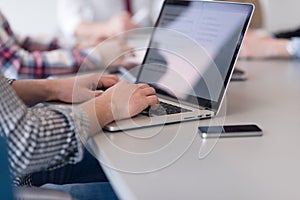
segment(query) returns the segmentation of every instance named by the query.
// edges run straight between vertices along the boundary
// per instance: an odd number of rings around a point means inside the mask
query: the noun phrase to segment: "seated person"
[[[295,58],[300,59],[300,33],[299,29],[297,30],[288,32],[284,32],[272,35],[261,35],[257,33],[252,31],[248,31],[243,46],[241,50],[240,57],[243,58],[261,59],[272,58]]]
[[[31,185],[26,178],[29,174],[45,170],[56,170],[68,164],[74,164],[79,162],[83,159],[84,146],[89,138],[94,136],[97,133],[107,124],[115,120],[127,118],[135,115],[151,105],[157,104],[158,100],[154,89],[147,85],[143,84],[130,84],[123,81],[118,83],[118,78],[112,75],[104,76],[100,76],[96,74],[80,76],[76,78],[72,78],[52,80],[19,80],[15,81],[5,79],[0,71],[0,137],[5,138],[8,144],[9,159],[10,167],[14,180],[17,185]],[[64,106],[58,106],[42,104],[38,106],[32,107],[38,103],[56,100],[64,102],[83,102],[76,107]],[[75,80],[77,94],[72,93],[75,86]],[[105,92],[96,91],[96,89],[106,89]],[[62,179],[68,177],[57,177],[55,178]],[[128,101],[128,105],[123,103]]]
[[[91,1],[81,0],[62,0],[58,2],[58,17],[60,24],[60,29],[67,38],[74,37],[78,40],[89,41],[89,44],[85,44],[88,46],[97,43],[102,40],[112,36],[138,27],[153,26],[158,16],[163,0],[95,0]],[[139,19],[131,18],[136,14]]]
[[[67,74],[77,72],[85,59],[85,68],[89,70],[93,70],[106,67],[109,65],[113,66],[121,65],[129,67],[133,66],[135,64],[125,60],[123,56],[119,57],[115,62],[111,64],[110,61],[128,49],[125,43],[117,41],[112,43],[113,47],[107,48],[104,46],[99,45],[91,56],[90,53],[91,49],[83,50],[76,48],[63,48],[63,46],[56,38],[48,41],[40,41],[29,37],[23,38],[16,35],[11,28],[4,15],[0,12],[0,66],[2,71],[6,77],[14,78],[18,78],[18,75],[24,75],[28,78],[45,78],[52,75]]]

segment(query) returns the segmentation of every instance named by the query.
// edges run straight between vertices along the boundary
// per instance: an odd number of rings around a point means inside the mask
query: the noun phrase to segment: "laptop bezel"
[[[198,107],[207,109],[212,111],[216,114],[218,112],[221,106],[224,97],[231,77],[240,51],[241,46],[243,42],[243,39],[248,28],[253,14],[254,9],[254,5],[253,4],[245,3],[225,2],[215,1],[195,1],[197,0],[192,1],[165,0],[163,4],[158,18],[155,24],[154,29],[157,28],[162,16],[162,14],[166,5],[181,5],[186,6],[190,3],[193,2],[198,3],[196,2],[203,3],[213,3],[239,5],[249,6],[249,12],[246,20],[243,27],[235,49],[225,80],[224,80],[222,89],[219,96],[218,101],[214,101],[212,100],[206,99],[196,96],[188,95],[188,98],[195,99],[195,97],[198,101],[197,105],[194,103],[187,100],[182,100],[188,102],[188,104],[192,104]],[[154,30],[151,35],[147,50],[145,55],[136,80],[136,83],[146,83],[139,80],[142,73],[143,68],[146,63],[147,57],[152,44],[154,35]],[[166,96],[165,94],[161,94],[161,95]],[[152,85],[155,89],[159,89],[157,88],[156,88]],[[170,96],[170,98],[175,98],[171,96]]]

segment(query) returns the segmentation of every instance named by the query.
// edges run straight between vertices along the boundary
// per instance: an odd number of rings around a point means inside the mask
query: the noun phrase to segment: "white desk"
[[[227,93],[227,101],[225,105],[227,107],[226,124],[257,123],[264,130],[264,136],[255,138],[243,138],[212,140],[203,141],[196,131],[196,126],[209,124],[210,120],[206,120],[165,126],[158,134],[148,138],[140,138],[153,135],[158,127],[129,131],[125,133],[102,134],[95,137],[94,141],[98,149],[98,158],[109,167],[104,168],[116,192],[121,199],[140,199],[144,200],[163,199],[169,199],[242,200],[265,200],[300,199],[300,69],[300,62],[275,60],[273,61],[261,61],[241,62],[237,65],[247,70],[249,79],[245,82],[232,82]],[[201,156],[208,152],[210,153],[204,159],[199,159],[199,150],[202,146]],[[218,117],[211,121],[217,124],[223,121],[223,117]],[[122,171],[141,172],[138,174],[126,173]],[[121,151],[119,147],[123,148],[134,153]],[[150,173],[141,173],[144,171],[155,171]],[[215,141],[216,145],[211,149]],[[127,136],[132,135],[139,138]]]

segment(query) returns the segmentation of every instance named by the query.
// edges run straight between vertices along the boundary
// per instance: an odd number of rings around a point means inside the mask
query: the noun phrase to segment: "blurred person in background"
[[[251,29],[247,32],[240,54],[240,58],[257,59],[283,58],[288,59],[297,58],[295,59],[300,59],[300,28],[294,29],[296,30],[283,31],[276,33],[272,34],[254,30],[258,28],[258,29],[263,28],[263,14],[260,1],[258,0],[254,0],[246,1],[242,0],[239,2],[249,2],[255,4],[255,10],[250,27]]]
[[[241,50],[240,56],[241,58],[258,59],[281,58],[291,59],[293,58],[300,59],[300,29],[296,29],[296,30],[281,32],[280,33],[263,35],[252,31],[248,31],[243,46]]]
[[[122,32],[141,27],[153,26],[156,21],[163,3],[163,0],[60,0],[58,3],[58,16],[59,26],[64,36],[68,39],[72,38],[82,48],[86,48],[95,45],[111,36],[122,33]],[[255,29],[263,28],[263,16],[260,0],[237,0],[238,2],[247,3],[253,3],[256,7],[250,28]]]
[[[60,0],[58,3],[58,19],[61,31],[68,38],[74,38],[82,44],[82,46],[90,46],[95,44],[116,34],[119,34],[126,31],[140,27],[146,27],[153,26],[158,16],[163,0]]]
[[[75,46],[69,47],[64,46],[63,42],[56,38],[44,40],[30,37],[22,37],[14,33],[9,23],[0,10],[0,67],[5,76],[11,78],[19,78],[19,75],[25,76],[25,78],[47,78],[48,76],[75,73],[78,71],[83,63],[85,70],[92,70],[103,69],[107,67],[112,67],[121,65],[127,67],[135,66],[135,64],[126,60],[124,55],[120,56],[123,52],[130,50],[126,43],[120,40],[113,41],[104,45],[100,45],[96,48],[82,49]],[[110,62],[114,60],[116,62]]]

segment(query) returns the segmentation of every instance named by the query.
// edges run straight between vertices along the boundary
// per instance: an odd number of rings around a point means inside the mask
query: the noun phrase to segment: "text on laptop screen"
[[[170,3],[166,2],[157,23],[157,28],[153,33],[151,42],[138,78],[138,82],[148,83],[170,95],[175,96],[180,99],[186,100],[191,96],[216,102],[220,100],[226,81],[229,77],[230,67],[234,67],[232,61],[241,42],[241,36],[251,15],[252,7],[247,5],[225,3],[211,2],[192,2]]]

